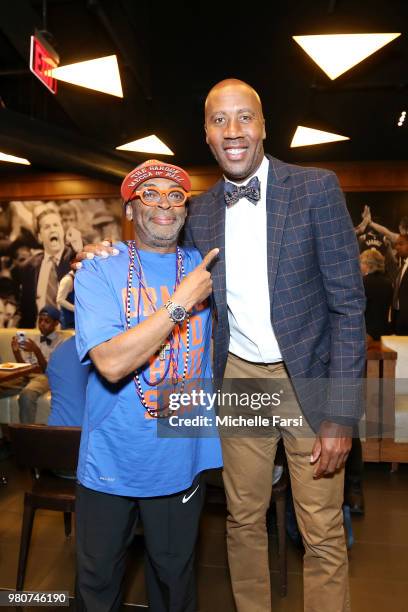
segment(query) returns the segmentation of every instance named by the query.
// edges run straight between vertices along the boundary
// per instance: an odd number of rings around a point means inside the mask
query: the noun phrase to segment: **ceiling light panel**
[[[150,136],[133,141],[122,145],[115,148],[118,150],[141,152],[152,154],[174,155],[173,151],[168,147],[155,135],[150,135]]]
[[[103,57],[58,67],[46,72],[56,79],[68,83],[118,97],[123,98],[123,93],[117,59],[116,55]]]
[[[290,147],[293,148],[304,146],[308,146],[333,142],[349,140],[351,139],[345,136],[302,126],[298,126],[292,140]]]
[[[5,162],[21,164],[26,165],[31,165],[29,161],[29,160],[11,155],[1,152],[0,153],[0,161],[4,161]]]
[[[349,34],[293,36],[293,38],[320,68],[333,80],[337,78],[368,57],[401,35],[401,33],[375,33],[371,34]]]

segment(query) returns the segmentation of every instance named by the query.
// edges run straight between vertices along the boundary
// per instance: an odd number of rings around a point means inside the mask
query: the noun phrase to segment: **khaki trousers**
[[[271,608],[271,598],[266,517],[272,491],[272,475],[276,449],[279,438],[283,438],[289,469],[296,516],[305,547],[304,564],[304,612],[346,612],[350,611],[348,580],[348,562],[343,525],[342,505],[343,501],[344,469],[330,477],[313,479],[313,466],[309,460],[316,436],[303,418],[303,427],[276,427],[271,429],[271,435],[262,437],[222,437],[224,465],[223,476],[228,505],[227,534],[228,557],[234,597],[238,612],[269,612]],[[250,378],[289,378],[283,364],[254,364],[229,354],[225,379]],[[287,385],[294,395],[288,397],[273,411],[283,417],[295,417],[302,414],[291,385]]]

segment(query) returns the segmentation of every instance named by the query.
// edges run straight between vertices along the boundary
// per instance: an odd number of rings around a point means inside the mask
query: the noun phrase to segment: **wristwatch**
[[[183,306],[176,304],[169,299],[164,305],[168,313],[170,318],[173,322],[177,324],[181,323],[188,318],[189,314]]]

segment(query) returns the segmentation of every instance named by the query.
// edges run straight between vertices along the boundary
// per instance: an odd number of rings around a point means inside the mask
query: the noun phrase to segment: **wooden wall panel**
[[[51,173],[46,174],[34,173],[28,173],[23,175],[6,177],[2,176],[0,183],[0,200],[39,199],[60,199],[76,197],[118,197],[120,183],[104,181],[73,174]],[[408,190],[408,161],[378,161],[374,162],[320,162],[308,165],[331,169],[338,175],[342,188],[346,191],[394,191]],[[211,187],[222,175],[216,166],[209,167],[192,167],[188,169],[192,179],[192,194],[200,193]]]
[[[310,164],[306,164],[330,169],[336,172],[343,190],[346,191],[401,191],[408,190],[408,161],[376,161],[374,162],[333,162]]]
[[[300,164],[306,166],[313,166],[330,169],[336,173],[344,191],[401,191],[408,190],[408,161],[398,161],[394,162],[386,161],[377,161],[373,162],[321,162]],[[194,193],[199,193],[209,188],[220,178],[221,174],[217,167],[211,167],[205,168],[195,167],[189,169],[192,179],[192,188]]]
[[[67,199],[79,197],[86,198],[111,197],[118,197],[119,185],[114,184],[73,174],[50,173],[48,174],[29,174],[22,176],[6,178],[2,177],[0,184],[0,200],[4,201],[11,200],[20,200]]]
[[[300,164],[306,166],[313,166],[330,169],[336,173],[344,191],[401,191],[408,190],[408,161],[399,161],[395,162],[383,161],[385,162],[378,161],[374,162],[319,162],[307,164]],[[197,167],[189,169],[192,179],[192,190],[198,193],[207,189],[212,185],[220,178],[221,174],[217,167],[205,168],[198,168]]]

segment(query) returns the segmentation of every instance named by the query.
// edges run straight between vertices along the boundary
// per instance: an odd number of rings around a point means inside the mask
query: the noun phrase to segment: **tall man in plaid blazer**
[[[196,246],[203,255],[216,246],[220,249],[219,259],[212,269],[213,288],[217,323],[214,335],[215,378],[290,378],[298,393],[285,398],[278,410],[282,416],[303,417],[303,427],[277,426],[268,437],[223,437],[224,479],[228,504],[227,537],[229,561],[234,597],[238,612],[268,612],[271,608],[268,545],[265,517],[270,501],[272,485],[272,471],[278,438],[283,437],[289,466],[296,513],[305,546],[304,567],[304,604],[306,612],[343,612],[349,610],[347,554],[344,539],[342,513],[344,464],[351,446],[351,432],[360,415],[360,407],[354,397],[353,384],[341,384],[362,378],[365,358],[364,295],[355,234],[335,175],[330,171],[287,164],[264,154],[265,125],[259,95],[248,85],[232,78],[218,83],[207,96],[205,111],[206,140],[224,175],[214,187],[191,202],[186,228],[186,240]],[[305,380],[329,379],[340,384],[330,386],[330,400],[318,401],[319,392],[303,394],[298,389]]]

